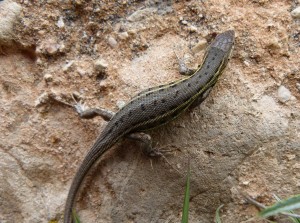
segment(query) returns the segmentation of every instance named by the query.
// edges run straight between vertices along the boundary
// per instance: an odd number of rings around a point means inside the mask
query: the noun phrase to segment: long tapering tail
[[[99,137],[84,159],[75,176],[73,179],[68,195],[67,200],[65,205],[64,216],[64,223],[72,223],[72,211],[74,203],[75,198],[80,186],[86,175],[90,169],[100,156],[106,151],[114,144],[116,143],[117,139],[106,139],[104,138],[102,139]]]

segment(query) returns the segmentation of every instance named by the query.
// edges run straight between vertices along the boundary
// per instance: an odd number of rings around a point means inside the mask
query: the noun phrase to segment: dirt
[[[150,132],[156,146],[171,149],[171,153],[164,158],[154,159],[145,156],[134,142],[126,140],[116,146],[102,158],[86,180],[76,202],[76,209],[82,222],[180,222],[187,168],[189,161],[191,166],[191,189],[190,222],[213,222],[216,210],[222,204],[221,214],[222,222],[268,222],[257,217],[258,210],[243,198],[242,193],[247,194],[261,203],[269,205],[275,202],[273,194],[285,198],[299,193],[300,127],[300,74],[299,69],[300,19],[292,16],[292,11],[300,5],[299,1],[266,0],[158,1],[132,1],[128,0],[112,1],[83,1],[79,0],[65,1],[15,1],[5,0],[0,2],[0,99],[0,129],[2,134],[0,142],[0,209],[0,222],[62,222],[64,206],[69,187],[79,165],[106,123],[100,118],[89,120],[81,120],[72,106],[80,100],[90,107],[103,107],[116,111],[138,92],[147,88],[180,78],[177,56],[184,59],[190,67],[196,67],[200,64],[205,51],[203,45],[225,30],[234,29],[236,36],[235,48],[227,68],[210,95],[203,104],[172,123]],[[279,216],[272,220],[278,222],[289,222],[285,216]]]

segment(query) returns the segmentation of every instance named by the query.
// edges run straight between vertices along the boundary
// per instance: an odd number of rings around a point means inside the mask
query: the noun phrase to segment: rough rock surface
[[[5,0],[0,2],[1,25],[0,30],[0,141],[0,223],[21,222],[62,222],[64,204],[72,178],[88,150],[105,125],[103,119],[81,120],[69,105],[74,103],[71,95],[91,106],[105,107],[115,111],[140,90],[179,78],[177,59],[174,52],[186,59],[190,66],[196,67],[201,61],[204,51],[196,52],[190,50],[212,39],[215,34],[233,28],[236,33],[236,46],[228,67],[208,98],[202,105],[172,123],[150,132],[157,147],[167,147],[173,152],[164,159],[149,159],[139,149],[137,143],[126,140],[111,149],[99,162],[85,181],[76,203],[76,209],[83,222],[180,222],[186,172],[189,159],[191,166],[191,189],[190,222],[212,222],[217,208],[224,203],[221,214],[224,223],[243,222],[257,215],[257,209],[245,202],[239,191],[246,193],[266,205],[273,203],[273,193],[283,198],[299,193],[300,181],[300,91],[299,56],[300,36],[299,19],[290,14],[300,4],[296,1],[268,0],[156,1],[95,1],[70,0],[66,1],[16,1]],[[277,92],[281,85],[289,92],[288,100],[281,100],[285,94]],[[277,218],[276,222],[286,222],[286,219]],[[256,219],[248,222],[267,222]]]

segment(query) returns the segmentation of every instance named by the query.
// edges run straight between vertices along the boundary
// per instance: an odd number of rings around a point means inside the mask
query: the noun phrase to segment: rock
[[[48,55],[54,55],[58,52],[59,48],[59,44],[50,42],[46,43],[44,47],[45,51]]]
[[[189,24],[188,23],[186,20],[182,20],[181,23],[185,25]]]
[[[77,91],[73,91],[72,94],[74,97],[74,98],[79,99],[81,100],[82,98],[81,94]]]
[[[53,80],[53,76],[50,74],[45,74],[44,76],[44,80],[47,82],[52,82]]]
[[[292,96],[290,91],[285,87],[282,85],[281,85],[278,90],[278,94],[279,102],[280,100],[283,104],[284,103],[290,100]]]
[[[108,63],[103,59],[97,59],[94,64],[95,70],[100,73],[100,72],[104,72],[107,68],[108,67]]]
[[[80,0],[75,0],[74,3],[75,5],[80,6],[82,5],[84,1]]]
[[[123,108],[126,104],[126,102],[121,100],[119,100],[119,102],[118,100],[116,104],[119,109]]]
[[[116,39],[110,36],[108,39],[108,44],[113,48],[115,48],[117,45],[117,41],[115,40]]]
[[[119,33],[118,37],[123,40],[127,39],[129,36],[127,32],[122,32],[120,33]]]
[[[65,49],[65,44],[63,43],[57,43],[57,41],[52,39],[47,39],[38,46],[36,50],[36,54],[44,54],[52,56],[58,54],[56,53],[63,52]]]
[[[59,46],[59,52],[64,52],[64,51],[66,48],[64,43],[60,43]]]
[[[145,18],[150,16],[152,13],[156,11],[156,9],[154,8],[144,8],[146,9],[138,10],[130,15],[127,19],[127,20],[131,22],[135,22],[145,19]]]
[[[295,159],[296,157],[296,155],[294,154],[287,154],[286,156],[289,161]]]
[[[300,83],[296,83],[296,88],[297,86],[298,91],[300,91]]]
[[[282,47],[278,39],[279,38],[274,37],[272,38],[270,38],[267,43],[267,47],[274,50],[276,49],[280,49]]]
[[[192,25],[190,26],[189,27],[189,31],[194,32],[198,31],[197,30],[197,27]]]
[[[243,62],[248,68],[250,66],[250,62],[248,60],[244,60]]]
[[[291,13],[292,17],[296,18],[300,18],[300,7],[298,7],[294,9]]]
[[[74,63],[74,61],[72,60],[70,61],[69,61],[64,65],[62,69],[64,73],[65,72],[66,72],[71,69],[71,68]]]
[[[63,28],[64,26],[64,22],[62,17],[61,16],[57,22],[57,26],[60,28]]]
[[[83,69],[79,67],[78,66],[77,71],[80,76],[85,76],[87,74],[86,70]]]
[[[6,45],[10,45],[13,41],[13,32],[14,34],[13,26],[14,24],[17,20],[22,9],[20,5],[14,2],[8,1],[4,1],[0,3],[1,4],[0,11],[0,44]]]

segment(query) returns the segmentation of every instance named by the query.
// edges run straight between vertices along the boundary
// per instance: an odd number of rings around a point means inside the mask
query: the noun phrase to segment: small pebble
[[[59,44],[49,42],[45,44],[45,49],[46,53],[50,55],[54,55],[58,52],[59,48]]]
[[[107,88],[108,84],[106,80],[102,80],[99,84],[99,86],[101,89],[106,88]]]
[[[69,70],[70,70],[70,69],[74,63],[73,59],[72,61],[67,62],[63,67],[62,70],[65,72]]]
[[[61,16],[57,22],[57,26],[60,28],[63,28],[64,26],[64,22],[62,17]]]
[[[74,2],[77,6],[81,6],[83,3],[83,1],[81,0],[75,0]]]
[[[50,74],[45,74],[44,76],[44,80],[47,82],[52,82],[53,80],[53,76]]]
[[[156,12],[158,10],[155,8],[146,8],[144,9],[138,10],[131,14],[127,19],[128,21],[133,22],[138,22],[145,19],[145,18],[149,18],[150,17],[152,13]]]
[[[271,38],[268,40],[267,47],[271,49],[280,49],[282,47],[281,44],[280,44],[278,39],[274,37],[272,38]]]
[[[279,102],[280,100],[283,104],[284,103],[290,100],[292,96],[290,91],[285,87],[281,85],[278,90],[278,94]]]
[[[296,83],[296,86],[299,91],[300,91],[300,83]]]
[[[38,65],[42,65],[43,63],[41,59],[42,58],[37,58],[36,63]]]
[[[189,24],[188,23],[186,20],[182,20],[181,23],[185,25]]]
[[[297,163],[293,165],[293,168],[296,169],[300,169],[300,163]]]
[[[294,9],[291,13],[292,17],[296,18],[300,18],[300,7],[298,7]]]
[[[47,30],[39,30],[37,33],[40,35],[45,35],[46,31]]]
[[[249,185],[250,183],[250,181],[243,181],[242,184],[245,185]]]
[[[115,48],[117,45],[117,41],[115,40],[116,39],[110,36],[108,39],[108,44],[113,48]]]
[[[248,60],[244,60],[243,62],[248,68],[250,65],[250,64]]]
[[[292,160],[296,158],[296,155],[294,154],[287,154],[286,156],[288,160]]]
[[[3,44],[8,44],[12,41],[14,40],[13,34],[14,32],[14,23],[18,21],[18,18],[22,9],[21,5],[18,4],[13,1],[5,1],[2,3],[1,1],[0,10],[0,43]]]
[[[198,31],[197,30],[197,27],[192,25],[189,27],[189,31],[194,32]]]
[[[117,101],[117,103],[116,104],[119,109],[123,108],[126,104],[126,102],[124,101]]]
[[[86,70],[79,67],[78,66],[77,71],[80,76],[85,76],[87,74]]]
[[[120,33],[119,33],[118,37],[123,40],[127,39],[129,36],[127,32],[122,32]]]
[[[77,91],[73,91],[72,94],[74,97],[74,98],[78,99],[82,99],[82,98],[81,94]]]
[[[102,59],[97,59],[94,64],[95,70],[98,72],[102,72],[106,70],[108,66],[108,64],[105,60],[101,58]]]
[[[59,44],[59,52],[64,52],[65,48],[65,44],[64,43],[60,43],[62,44]]]

